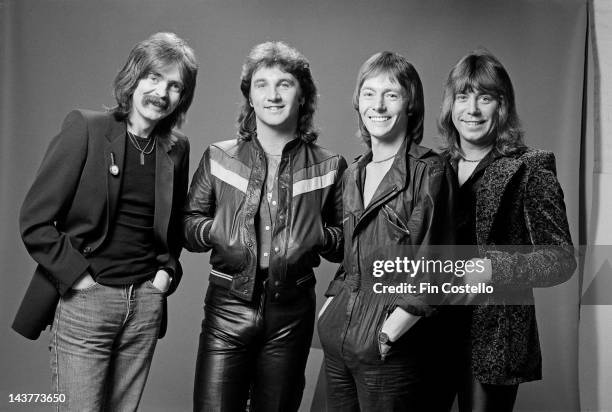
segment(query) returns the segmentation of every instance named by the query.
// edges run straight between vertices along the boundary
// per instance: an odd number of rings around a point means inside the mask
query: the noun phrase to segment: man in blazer
[[[52,140],[21,210],[20,227],[24,244],[38,266],[13,323],[13,328],[28,339],[37,339],[46,326],[51,324],[51,363],[54,391],[66,395],[58,410],[136,410],[147,378],[157,339],[165,334],[166,314],[166,297],[176,289],[182,274],[178,259],[181,248],[181,213],[187,188],[189,148],[187,138],[172,130],[184,117],[192,101],[196,82],[197,64],[193,50],[181,39],[172,33],[157,33],[134,47],[125,65],[115,78],[114,89],[117,105],[108,112],[75,110],[67,116],[58,135]]]

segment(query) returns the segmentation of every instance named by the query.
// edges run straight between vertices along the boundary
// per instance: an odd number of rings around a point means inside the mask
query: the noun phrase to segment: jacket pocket
[[[371,364],[381,362],[381,355],[378,340],[378,335],[385,320],[386,320],[388,307],[378,296],[370,296],[367,302],[357,303],[361,306],[357,313],[353,313],[351,323],[356,322],[351,327],[351,334],[357,358],[362,362]]]
[[[406,241],[410,236],[410,230],[409,230],[406,222],[398,215],[396,211],[392,209],[389,205],[384,205],[381,210],[385,221],[389,230],[389,236],[392,240],[397,241]]]

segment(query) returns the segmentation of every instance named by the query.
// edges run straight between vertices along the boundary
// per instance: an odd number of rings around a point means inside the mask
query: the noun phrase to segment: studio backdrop
[[[195,50],[201,65],[195,99],[183,130],[191,142],[191,174],[208,144],[236,136],[235,121],[240,101],[239,80],[241,65],[251,47],[265,40],[283,40],[301,50],[310,61],[319,90],[319,108],[315,119],[321,133],[318,143],[344,155],[349,162],[365,148],[355,136],[357,125],[351,99],[358,68],[373,53],[387,49],[405,55],[414,65],[423,79],[426,106],[424,146],[440,147],[436,126],[444,81],[452,65],[469,51],[482,46],[497,56],[506,67],[514,83],[518,110],[529,146],[554,151],[574,242],[578,241],[579,172],[587,7],[584,0],[462,0],[393,0],[378,2],[359,0],[310,0],[293,2],[285,0],[97,0],[0,0],[0,51],[2,104],[0,110],[0,171],[1,175],[0,234],[2,286],[0,290],[0,410],[12,410],[7,401],[9,393],[49,393],[48,332],[37,341],[28,341],[8,329],[35,266],[22,244],[18,232],[18,211],[49,142],[58,131],[64,116],[73,108],[101,109],[113,105],[111,83],[133,45],[156,31],[171,31],[188,40]],[[142,403],[142,411],[190,411],[196,350],[209,271],[208,254],[182,253],[185,275],[178,291],[169,299],[169,329],[166,337],[159,342]],[[543,355],[543,381],[521,385],[516,410],[573,411],[579,410],[577,349],[578,335],[578,274],[561,286],[535,291]],[[323,354],[315,335],[307,372],[307,385],[302,410],[324,411],[318,382]],[[319,306],[336,265],[323,263],[318,270],[317,298]],[[25,409],[42,409],[41,405],[25,405]]]

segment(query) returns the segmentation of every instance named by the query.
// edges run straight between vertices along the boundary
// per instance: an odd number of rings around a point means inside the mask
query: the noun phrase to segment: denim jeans
[[[56,393],[65,394],[66,402],[57,404],[57,411],[135,411],[138,407],[147,377],[157,340],[162,317],[164,294],[152,285],[149,280],[139,284],[120,286],[106,286],[97,283],[84,290],[71,290],[60,299],[52,326],[50,346],[53,389]]]

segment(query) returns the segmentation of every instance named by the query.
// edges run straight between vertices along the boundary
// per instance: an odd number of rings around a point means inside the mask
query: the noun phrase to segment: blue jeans
[[[149,280],[139,284],[122,286],[106,286],[97,283],[83,290],[71,290],[60,299],[57,307],[51,332],[50,348],[53,389],[56,393],[65,394],[66,402],[57,404],[57,411],[135,411],[138,407],[147,377],[157,340],[162,317],[164,294],[152,285]]]

